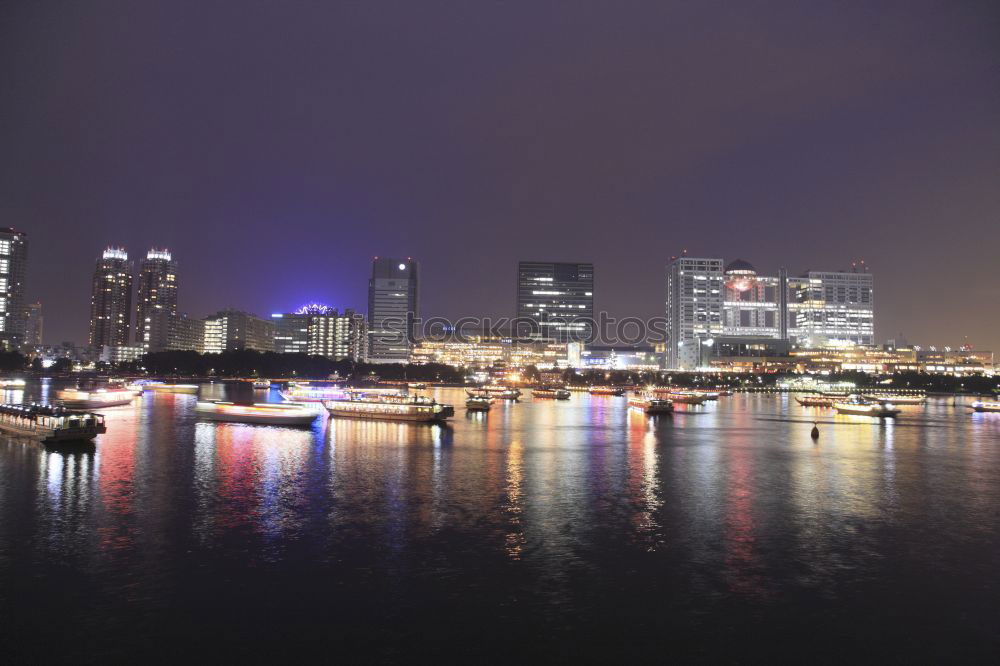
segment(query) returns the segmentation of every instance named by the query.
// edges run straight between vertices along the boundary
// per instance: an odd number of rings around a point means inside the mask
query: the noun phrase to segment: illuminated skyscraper
[[[23,342],[25,326],[24,297],[24,284],[27,253],[27,242],[25,234],[10,228],[0,228],[0,348],[11,350],[19,350]]]
[[[691,369],[697,367],[701,354],[701,348],[722,334],[723,288],[723,260],[716,258],[698,258],[682,256],[673,258],[667,269],[667,288],[666,313],[668,334],[667,349],[667,367],[673,369]]]
[[[801,277],[789,279],[788,316],[788,334],[798,345],[807,347],[857,345],[874,345],[874,299],[873,276],[863,268],[848,272],[834,272],[810,271]]]
[[[418,263],[410,259],[376,257],[373,262],[372,276],[369,282],[368,301],[368,317],[369,333],[368,358],[370,362],[405,363],[409,360],[410,346],[416,334],[414,321],[419,312]]]
[[[313,303],[304,306],[292,313],[272,314],[272,321],[275,325],[275,351],[282,353],[303,353],[327,357],[336,360],[348,358],[357,361],[365,361],[368,341],[367,326],[363,316],[349,309],[342,312],[327,306]]]
[[[147,351],[157,351],[165,348],[168,341],[170,322],[177,314],[177,284],[176,280],[177,266],[169,250],[152,248],[147,254],[141,265],[138,280],[136,331],[135,341]]]
[[[43,344],[43,321],[42,306],[40,302],[29,303],[25,308],[25,333],[22,345],[26,351],[32,351]]]
[[[204,328],[204,344],[203,348],[205,353],[221,353],[225,351],[253,350],[258,351],[275,351],[275,325],[271,321],[263,320],[252,314],[235,310],[224,310],[205,319]]]
[[[132,299],[132,267],[124,248],[108,247],[97,262],[92,284],[89,344],[94,347],[113,346],[128,346]]]
[[[515,336],[527,332],[532,335],[561,342],[590,341],[593,333],[594,309],[594,268],[592,263],[565,263],[520,261],[518,265],[516,302],[517,306],[518,330],[514,331]],[[527,324],[531,331],[525,331],[523,323]]]

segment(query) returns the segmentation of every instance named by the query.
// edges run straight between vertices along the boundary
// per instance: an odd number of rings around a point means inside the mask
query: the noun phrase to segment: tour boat
[[[200,416],[211,420],[254,424],[300,426],[306,426],[311,425],[318,415],[316,411],[303,404],[291,403],[257,403],[250,405],[244,405],[222,401],[211,400],[198,402],[195,411]]]
[[[835,401],[833,398],[827,397],[820,395],[809,395],[801,397],[795,397],[795,400],[801,405],[807,407],[832,407]]]
[[[705,395],[697,392],[683,390],[667,387],[653,389],[655,395],[668,399],[676,404],[683,404],[700,405],[704,403],[706,399]]]
[[[427,388],[427,384],[422,382],[415,382],[408,385],[410,389],[418,390],[422,390]]]
[[[990,402],[976,401],[971,404],[970,408],[977,412],[1000,412],[1000,403],[996,402]]]
[[[0,430],[12,435],[32,438],[45,443],[85,442],[91,440],[98,435],[107,432],[103,414],[71,412],[59,406],[39,405],[17,405],[5,404],[0,406]]]
[[[630,397],[628,403],[629,407],[643,410],[647,415],[668,414],[673,412],[673,404],[671,400],[657,398],[652,395],[645,394],[635,395]]]
[[[521,391],[516,388],[499,385],[489,385],[480,388],[475,391],[465,390],[470,397],[476,394],[486,394],[496,399],[505,400],[512,400],[516,401],[521,395]]]
[[[151,382],[144,385],[146,389],[161,393],[192,394],[197,394],[199,389],[198,385],[188,384],[169,384],[158,382]]]
[[[401,394],[374,393],[368,392],[351,392],[343,399],[328,400],[323,403],[330,415],[334,417],[420,422],[441,422],[454,415],[454,408],[450,405],[438,403],[431,398]]]
[[[6,379],[0,380],[0,389],[20,389],[24,388],[26,384],[26,380],[19,378],[14,379]]]
[[[491,408],[493,402],[492,398],[485,396],[480,396],[476,397],[469,397],[466,401],[466,407],[468,411],[488,412]]]
[[[343,399],[348,395],[348,391],[341,387],[337,386],[326,386],[294,385],[285,390],[280,391],[281,398],[289,402],[323,402],[327,400],[336,400]]]
[[[71,409],[98,409],[125,405],[129,404],[136,396],[135,391],[125,388],[110,388],[106,389],[87,390],[77,389],[65,389],[57,392],[57,398],[64,407]]]
[[[258,379],[252,381],[252,385],[254,389],[270,389],[271,384],[270,380],[264,379]]]
[[[833,407],[841,414],[869,416],[881,418],[894,417],[901,411],[888,402],[874,402],[857,398],[843,402],[835,402]]]
[[[589,391],[590,395],[611,396],[621,396],[625,394],[625,389],[621,387],[611,386],[590,386]]]
[[[874,393],[870,394],[865,394],[863,397],[869,400],[880,402],[889,402],[898,405],[923,405],[926,401],[926,396],[921,394],[881,394]]]
[[[568,390],[561,388],[534,388],[532,391],[532,397],[537,398],[541,398],[561,400],[569,399],[571,395]]]

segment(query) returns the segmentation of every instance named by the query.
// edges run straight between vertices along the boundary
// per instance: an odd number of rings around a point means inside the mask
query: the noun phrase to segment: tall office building
[[[147,351],[157,351],[166,348],[169,333],[170,320],[177,314],[177,266],[169,250],[152,248],[147,254],[140,267],[137,292],[136,342]]]
[[[848,272],[827,272],[811,271],[800,277],[789,277],[783,268],[776,277],[759,275],[750,263],[738,259],[727,265],[723,275],[721,271],[722,259],[698,259],[683,257],[673,260],[668,269],[667,308],[669,339],[667,347],[667,364],[669,368],[691,369],[702,363],[705,357],[705,346],[721,343],[732,347],[760,344],[767,340],[781,340],[804,348],[874,344],[874,300],[872,275],[865,270]]]
[[[368,360],[372,362],[405,363],[409,361],[410,347],[416,334],[414,321],[419,312],[418,263],[410,259],[374,257],[368,295]]]
[[[673,258],[667,269],[667,289],[666,312],[668,334],[667,349],[667,367],[671,369],[693,369],[699,365],[702,347],[722,334],[723,288],[724,276],[722,259],[681,256]]]
[[[27,235],[12,228],[0,228],[0,348],[8,350],[18,350],[22,346],[25,332],[24,291],[25,272],[27,256]]]
[[[125,249],[116,247],[108,247],[97,262],[92,282],[89,344],[94,347],[115,346],[128,346],[132,301],[132,268]]]
[[[594,333],[594,268],[592,263],[569,263],[520,261],[518,265],[516,298],[519,329],[524,328],[519,324],[526,321],[531,335],[560,342],[591,341]]]
[[[788,300],[788,336],[800,345],[810,347],[874,344],[874,294],[872,274],[863,269],[859,272],[832,272],[810,271],[801,277],[789,279]]]
[[[253,350],[262,352],[275,350],[275,325],[270,321],[261,319],[252,314],[235,310],[224,310],[205,319],[204,328],[204,353],[220,353],[226,351]]]
[[[22,347],[25,351],[32,352],[43,344],[43,321],[42,306],[40,302],[29,303],[25,308],[25,335],[22,343]]]
[[[334,308],[314,303],[304,306],[293,313],[271,314],[272,321],[275,325],[275,350],[280,353],[301,353],[322,356],[337,360],[348,358],[355,361],[366,360],[368,342],[367,327],[364,317],[350,309],[341,312]]]
[[[737,259],[725,266],[724,297],[722,316],[723,335],[735,337],[753,337],[784,338],[783,329],[786,313],[782,291],[787,288],[783,272],[778,277],[758,276],[754,267],[744,260]]]

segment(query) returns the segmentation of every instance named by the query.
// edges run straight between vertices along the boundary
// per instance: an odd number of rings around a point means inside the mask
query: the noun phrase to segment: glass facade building
[[[568,263],[520,261],[517,270],[516,299],[516,314],[517,318],[515,336],[529,335],[562,343],[578,341],[592,341],[594,334],[594,268],[592,263]]]

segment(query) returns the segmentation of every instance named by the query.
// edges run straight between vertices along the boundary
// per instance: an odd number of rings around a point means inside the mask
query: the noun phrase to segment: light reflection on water
[[[711,648],[714,623],[722,622],[745,642],[767,649],[778,632],[824,619],[816,641],[845,635],[868,636],[861,626],[879,616],[886,641],[930,626],[973,656],[988,643],[998,612],[995,556],[1000,553],[996,517],[1000,511],[1000,415],[972,414],[944,399],[906,410],[899,422],[877,422],[802,408],[785,395],[741,394],[653,419],[625,407],[625,399],[575,394],[570,401],[528,400],[499,404],[486,415],[464,416],[462,391],[436,389],[434,396],[459,407],[457,417],[446,426],[321,418],[310,428],[283,428],[197,421],[193,395],[146,394],[128,406],[106,410],[109,431],[90,449],[57,450],[10,439],[0,443],[0,602],[19,609],[13,628],[25,632],[57,609],[65,619],[54,631],[68,641],[86,639],[98,656],[112,658],[143,647],[162,628],[185,637],[211,632],[248,639],[274,627],[248,614],[253,605],[280,606],[298,617],[298,623],[277,621],[284,635],[306,637],[315,617],[337,616],[340,628],[322,635],[352,636],[388,660],[432,630],[464,654],[495,657],[512,636],[559,655],[602,656],[601,631],[628,638],[626,651],[642,657],[668,626],[679,632],[667,655],[727,657],[723,647]],[[216,384],[203,386],[203,396],[277,401],[277,393]],[[911,656],[927,658],[934,648],[917,640]],[[27,400],[53,389],[47,384],[27,387]],[[396,627],[395,640],[378,639],[383,626]],[[820,422],[820,440],[809,438],[813,420]],[[979,620],[958,622],[974,609]]]

